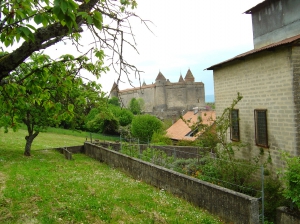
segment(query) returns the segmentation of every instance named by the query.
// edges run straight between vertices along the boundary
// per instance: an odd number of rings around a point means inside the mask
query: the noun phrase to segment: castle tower
[[[185,77],[185,81],[188,82],[194,82],[195,80],[195,79],[191,71],[190,70],[189,68],[188,70]]]
[[[166,109],[167,109],[166,94],[166,87],[165,85],[167,81],[166,79],[160,71],[155,81],[155,90],[154,94],[155,106],[154,110],[157,111],[162,111]]]
[[[110,94],[111,97],[118,97],[119,89],[117,84],[116,83],[115,81],[111,89]]]
[[[166,79],[163,74],[159,71],[159,73],[156,78],[155,81],[156,81],[156,85],[161,85],[165,84],[167,80]]]
[[[185,81],[184,80],[181,74],[178,82],[180,83]]]

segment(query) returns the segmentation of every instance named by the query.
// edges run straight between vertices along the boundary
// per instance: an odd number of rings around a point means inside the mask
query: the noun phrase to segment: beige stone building
[[[238,104],[232,112],[232,116],[241,120],[234,122],[229,134],[230,141],[242,141],[248,143],[249,147],[240,153],[245,158],[257,155],[262,148],[265,153],[270,152],[274,166],[281,166],[280,154],[280,150],[286,151],[293,155],[300,155],[300,52],[300,1],[288,0],[267,0],[244,12],[252,15],[254,49],[218,64],[211,66],[206,70],[213,70],[216,112],[219,117],[224,109],[229,106],[236,97],[238,91],[244,97]]]
[[[204,82],[195,82],[195,78],[189,68],[186,74],[185,79],[180,75],[178,82],[174,83],[165,78],[163,74],[160,71],[155,81],[155,83],[148,85],[144,83],[141,87],[134,88],[122,90],[119,90],[116,84],[113,85],[110,95],[113,96],[118,96],[125,107],[128,107],[130,102],[132,98],[142,98],[145,103],[144,112],[152,114],[157,116],[162,119],[165,118],[177,118],[181,115],[185,113],[186,111],[193,110],[194,107],[204,107],[205,103],[205,97]]]

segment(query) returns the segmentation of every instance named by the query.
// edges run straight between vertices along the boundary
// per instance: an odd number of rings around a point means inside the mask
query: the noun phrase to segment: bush
[[[172,140],[166,136],[164,132],[159,132],[155,131],[152,136],[151,143],[158,145],[172,145]]]
[[[134,116],[132,112],[129,110],[125,108],[122,108],[114,106],[110,106],[110,109],[117,118],[118,119],[121,126],[126,126],[130,124],[131,124],[132,120]]]
[[[143,143],[148,142],[150,139],[151,141],[152,136],[155,131],[161,131],[162,129],[162,122],[154,116],[147,114],[144,115],[138,115],[133,118],[131,126],[131,132],[133,136],[134,137],[139,138],[140,142]]]
[[[141,98],[135,99],[137,98],[132,98],[129,103],[129,110],[135,115],[142,114],[143,108],[144,110],[144,104],[145,104],[143,99]]]
[[[95,118],[87,123],[87,127],[88,127],[90,131],[102,133],[107,134],[118,134],[119,125],[119,121],[118,120],[111,111],[103,111],[96,115]]]
[[[97,108],[93,108],[93,110],[92,108],[86,117],[85,120],[85,126],[87,131],[96,132],[99,130],[99,127],[94,127],[91,123],[91,121],[95,119],[96,115],[98,115],[100,112],[101,111]]]
[[[291,200],[294,205],[299,209],[300,209],[300,157],[292,157],[286,154],[283,154],[283,158],[285,161],[287,165],[286,169],[281,173],[283,174],[282,179],[286,187],[283,192],[284,197],[287,199]]]

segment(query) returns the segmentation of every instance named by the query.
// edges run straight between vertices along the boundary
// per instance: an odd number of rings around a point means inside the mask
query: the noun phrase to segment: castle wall
[[[204,106],[205,102],[204,85],[202,82],[193,82],[193,81],[172,83],[167,80],[157,79],[155,84],[145,85],[140,88],[134,88],[120,91],[119,94],[123,104],[123,106],[128,107],[130,102],[132,98],[142,98],[145,103],[144,112],[153,114],[161,118],[172,118],[177,117],[181,115],[183,110],[191,110],[195,107]]]
[[[184,84],[172,84],[174,85],[170,85],[166,86],[166,90],[167,102],[168,109],[176,109],[181,110],[186,109],[186,85]]]

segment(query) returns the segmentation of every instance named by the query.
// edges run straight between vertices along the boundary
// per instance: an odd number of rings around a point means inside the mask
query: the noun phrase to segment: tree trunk
[[[31,156],[31,146],[34,139],[39,133],[40,132],[35,132],[33,135],[32,133],[25,137],[26,142],[24,154],[26,156]]]

